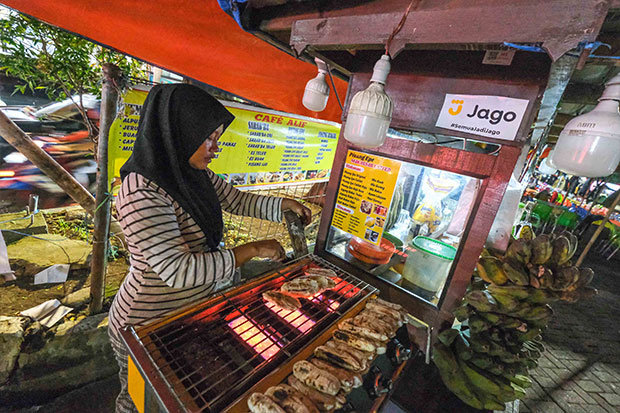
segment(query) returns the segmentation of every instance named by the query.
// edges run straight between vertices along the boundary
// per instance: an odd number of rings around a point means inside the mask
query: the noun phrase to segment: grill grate
[[[266,375],[279,366],[323,331],[362,298],[376,291],[373,287],[341,269],[314,255],[309,255],[291,263],[275,277],[259,287],[232,297],[209,308],[198,308],[155,329],[148,329],[141,335],[139,329],[136,335],[168,386],[188,411],[193,403],[200,411],[211,412],[220,411]],[[280,287],[284,282],[302,275],[311,265],[332,269],[339,279],[334,289],[325,291],[309,299],[300,299],[303,307],[295,311],[285,311],[262,300],[262,292]]]

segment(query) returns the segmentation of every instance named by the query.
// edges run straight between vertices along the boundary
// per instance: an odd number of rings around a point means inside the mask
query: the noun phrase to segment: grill
[[[155,321],[142,327],[130,328],[123,335],[131,351],[144,369],[144,354],[156,377],[152,384],[159,396],[158,382],[165,387],[182,410],[212,412],[220,412],[267,375],[285,363],[358,303],[376,292],[375,288],[314,255],[308,255],[293,262],[280,270],[262,277],[249,284],[170,315],[162,320]],[[336,288],[317,294],[309,299],[301,299],[302,307],[294,311],[284,310],[262,300],[262,292],[278,288],[285,282],[302,275],[305,270],[314,266],[332,269],[338,275]]]

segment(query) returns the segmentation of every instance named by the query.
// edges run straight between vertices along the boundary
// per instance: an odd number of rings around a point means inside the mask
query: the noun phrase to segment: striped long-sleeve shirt
[[[118,195],[116,206],[120,223],[127,242],[130,259],[130,269],[114,300],[109,313],[109,326],[117,332],[122,326],[137,324],[144,320],[162,315],[166,312],[211,295],[217,282],[231,280],[235,271],[235,258],[232,250],[220,250],[209,253],[203,232],[193,219],[163,188],[139,174],[131,173],[124,179]],[[236,214],[281,222],[281,198],[262,196],[237,190],[212,172],[208,170],[223,210]]]

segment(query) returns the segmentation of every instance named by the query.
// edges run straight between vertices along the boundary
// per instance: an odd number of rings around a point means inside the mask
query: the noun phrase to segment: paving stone
[[[597,404],[597,401],[592,398],[589,393],[583,390],[580,387],[576,386],[572,389],[585,401],[586,404]]]
[[[540,377],[536,378],[536,380],[540,385],[541,387],[546,388],[555,388],[557,385],[553,379],[549,377]]]
[[[600,394],[596,393],[590,393],[590,395],[593,399],[597,401],[598,405],[603,408],[607,411],[611,413],[617,413],[618,410],[607,402]]]
[[[620,406],[620,396],[614,393],[601,393],[600,395],[610,404],[614,406]]]
[[[576,382],[580,388],[587,392],[599,392],[602,390],[599,385],[597,385],[594,381],[586,380],[580,380]]]
[[[594,374],[600,381],[605,382],[614,382],[618,381],[614,376],[610,374],[605,371],[593,371]]]
[[[556,403],[547,401],[540,401],[528,406],[532,413],[565,413],[565,411],[559,406]]]
[[[574,409],[575,407],[575,412],[592,413],[607,413],[609,412],[605,409],[597,405],[588,405],[584,406],[573,406]],[[568,412],[572,413],[572,410]]]
[[[562,401],[566,403],[577,404],[585,404],[585,402],[575,391],[569,390],[556,390],[551,393],[552,399],[558,402]]]

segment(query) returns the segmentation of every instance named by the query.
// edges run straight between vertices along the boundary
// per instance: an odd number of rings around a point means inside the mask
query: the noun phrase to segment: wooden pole
[[[575,264],[576,266],[580,266],[584,260],[589,251],[600,234],[605,226],[609,222],[609,218],[611,214],[620,201],[620,193],[619,191],[613,202],[611,206],[609,207],[604,219],[595,232],[584,249],[580,256]]]
[[[95,200],[91,194],[68,172],[60,165],[48,154],[34,143],[24,132],[7,117],[4,113],[0,112],[0,134],[4,139],[21,153],[55,183],[63,189],[73,200],[79,204],[92,216],[95,210]]]
[[[93,250],[91,269],[90,303],[89,308],[91,315],[101,312],[103,303],[107,260],[107,251],[110,221],[110,196],[107,170],[108,166],[108,138],[110,128],[115,118],[118,98],[118,88],[121,73],[119,68],[113,64],[105,63],[103,67],[103,78],[100,125],[97,149],[97,155],[96,208],[94,215]]]

